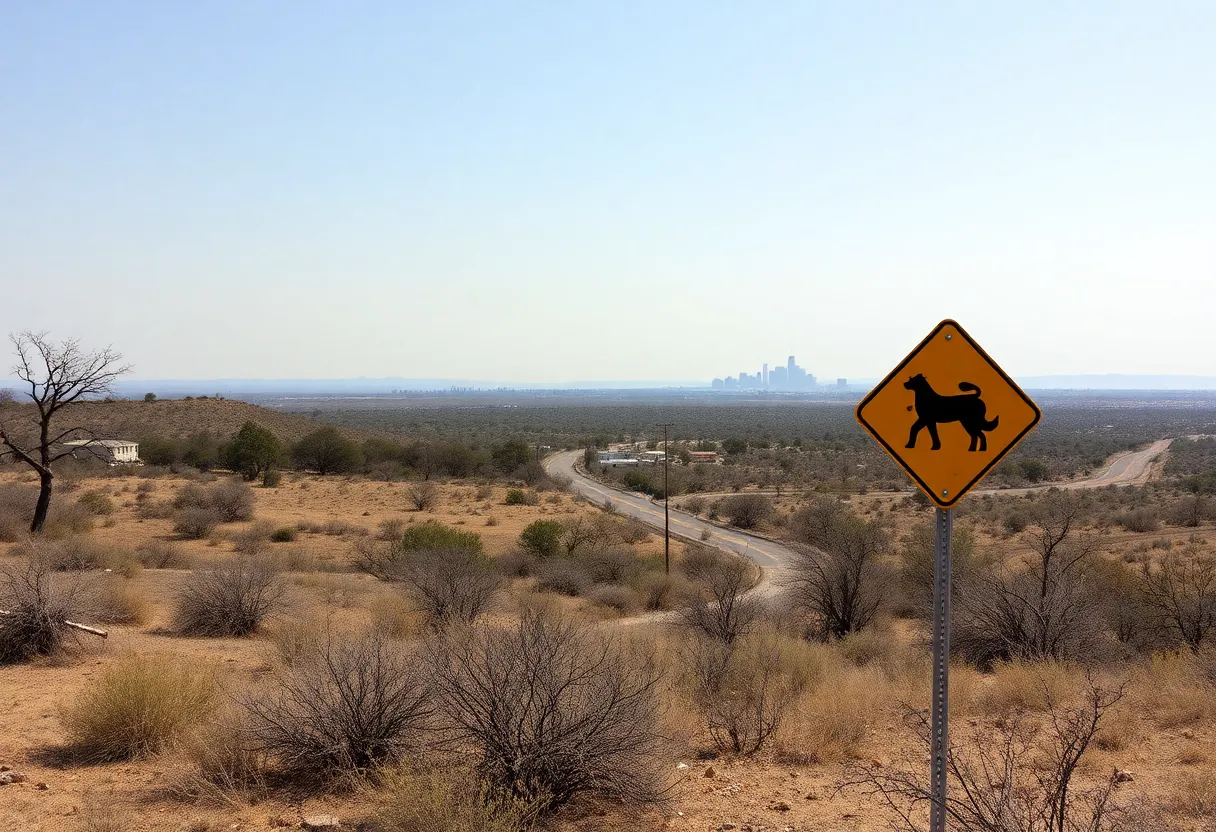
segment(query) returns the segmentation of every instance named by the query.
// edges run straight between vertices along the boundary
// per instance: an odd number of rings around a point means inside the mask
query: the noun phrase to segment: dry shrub
[[[285,667],[293,667],[300,663],[304,658],[314,654],[325,637],[325,625],[317,620],[309,618],[302,618],[293,616],[275,622],[268,630],[269,639],[274,646],[279,660]]]
[[[174,514],[174,532],[187,539],[196,540],[208,538],[216,529],[222,521],[220,514],[213,508],[196,507],[183,509]]]
[[[33,511],[38,495],[38,489],[18,483],[9,482],[0,484],[0,542],[16,542],[28,533]]]
[[[252,519],[254,510],[254,493],[246,483],[235,480],[223,480],[207,488],[194,484],[185,485],[175,496],[174,506],[179,509],[212,509],[222,522],[238,522]]]
[[[234,547],[237,552],[247,555],[255,555],[264,551],[271,541],[271,537],[275,530],[272,524],[266,523],[258,523],[239,532],[233,537]]]
[[[891,631],[877,627],[870,627],[864,630],[853,632],[840,639],[835,646],[841,656],[857,666],[876,664],[886,667],[893,663],[899,651],[899,642]]]
[[[141,589],[129,580],[117,575],[107,575],[103,579],[92,585],[92,605],[96,622],[108,624],[140,625],[147,622],[150,611],[150,604]]]
[[[323,641],[288,667],[275,671],[274,685],[266,693],[239,698],[247,714],[254,748],[266,754],[279,770],[291,776],[310,778],[367,771],[376,766],[401,760],[404,754],[420,745],[431,724],[434,711],[431,690],[413,657],[406,650],[375,633],[339,638],[328,632]]]
[[[173,628],[181,634],[204,636],[245,636],[256,632],[265,618],[274,612],[281,604],[284,588],[276,569],[264,560],[249,558],[240,558],[213,568],[193,573],[177,594]]]
[[[1149,664],[1133,675],[1132,696],[1141,715],[1150,717],[1159,727],[1167,729],[1195,724],[1207,718],[1216,706],[1216,697],[1211,684],[1204,676],[1193,654],[1185,651],[1176,653],[1165,653],[1154,655]]]
[[[385,636],[395,639],[409,639],[416,638],[424,632],[426,625],[425,616],[412,608],[405,598],[394,592],[387,592],[374,597],[368,604],[368,612],[374,629]]]
[[[588,594],[588,598],[595,603],[613,610],[623,615],[628,614],[638,608],[638,600],[635,592],[626,586],[612,584],[595,586]]]
[[[857,756],[861,745],[882,713],[882,709],[889,700],[887,682],[881,671],[873,667],[861,668],[842,665],[826,671],[822,682],[804,693],[792,706],[783,725],[773,740],[776,759],[789,764],[820,764]]]
[[[1007,716],[1016,711],[1042,712],[1048,709],[1049,700],[1064,701],[1080,690],[1085,681],[1085,673],[1079,668],[1069,664],[1052,661],[1034,662],[1012,662],[999,664],[995,667],[988,686],[980,695],[980,701],[987,712],[1003,716]]]
[[[190,769],[178,774],[171,782],[172,791],[199,802],[238,807],[255,803],[268,793],[267,762],[264,755],[252,747],[250,725],[246,714],[238,708],[230,706],[223,709],[216,718],[190,731],[180,743]]]
[[[51,656],[80,647],[81,634],[63,623],[68,620],[80,621],[90,615],[82,584],[52,575],[51,567],[34,550],[33,555],[23,566],[12,565],[0,568],[0,609],[6,612],[0,615],[0,665],[27,661],[40,656]],[[34,541],[33,546],[46,546],[42,541]]]
[[[657,763],[658,685],[661,678],[651,653],[629,649],[611,635],[540,609],[527,609],[513,627],[479,626],[437,638],[428,654],[428,669],[453,740],[480,753],[481,772],[495,793],[533,802],[542,810],[553,809],[582,794],[605,797],[629,805],[652,802],[661,796]]]
[[[61,717],[70,745],[81,758],[93,761],[109,761],[154,755],[189,729],[211,716],[218,702],[218,689],[210,670],[163,657],[133,656],[121,660],[105,670],[99,679],[62,711]]]
[[[538,568],[537,589],[573,597],[578,597],[587,591],[593,582],[579,563],[564,559],[550,559],[542,562]]]
[[[490,793],[472,772],[449,768],[418,771],[402,766],[383,771],[375,787],[368,790],[367,799],[375,805],[376,827],[384,832],[526,832],[534,827],[536,807],[527,801]]]
[[[190,569],[193,565],[193,559],[175,542],[163,540],[154,540],[140,545],[135,551],[135,555],[141,565],[146,568],[159,569]]]
[[[805,666],[788,656],[788,640],[772,632],[755,633],[730,644],[701,635],[689,637],[682,655],[687,683],[691,688],[693,701],[703,714],[710,738],[718,750],[746,754],[757,752],[780,727],[790,705],[806,685]]]
[[[99,516],[107,516],[113,514],[114,510],[114,505],[109,496],[102,492],[97,490],[91,490],[83,493],[77,499],[77,503],[94,515]]]
[[[424,482],[411,486],[408,490],[407,495],[409,503],[416,511],[429,511],[437,508],[440,502],[440,492],[436,485],[430,482]]]
[[[49,541],[42,538],[28,538],[12,550],[11,554],[29,559],[39,559],[54,571],[87,571],[108,569],[130,576],[138,573],[140,566],[135,554],[113,545],[78,536],[73,536],[57,540]]]
[[[52,502],[42,533],[46,538],[57,539],[75,535],[83,535],[92,531],[94,523],[94,514],[83,506],[73,503],[66,503],[61,500]]]

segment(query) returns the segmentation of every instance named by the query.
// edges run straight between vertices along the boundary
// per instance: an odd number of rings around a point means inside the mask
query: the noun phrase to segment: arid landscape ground
[[[765,678],[764,700],[720,692],[712,702],[698,682],[700,639],[679,612],[714,539],[674,541],[675,582],[664,597],[650,601],[662,571],[662,534],[580,497],[565,483],[482,476],[379,480],[367,475],[287,472],[276,487],[244,487],[244,519],[216,523],[201,533],[183,532],[182,515],[202,492],[240,482],[229,472],[85,467],[70,470],[58,486],[47,536],[32,541],[10,522],[0,564],[14,571],[36,556],[58,559],[53,581],[83,585],[89,624],[107,629],[107,639],[80,633],[76,649],[0,666],[0,764],[20,781],[0,787],[0,827],[27,830],[203,830],[280,828],[331,815],[346,828],[377,828],[383,792],[373,777],[304,788],[272,780],[207,779],[204,748],[236,723],[225,717],[253,692],[267,693],[315,641],[375,633],[416,658],[435,634],[415,596],[401,583],[379,579],[358,564],[426,523],[475,534],[507,582],[476,626],[510,628],[527,609],[578,622],[660,667],[651,759],[659,800],[636,803],[591,791],[541,819],[544,827],[559,830],[884,830],[895,816],[875,789],[884,776],[925,771],[926,754],[908,720],[928,702],[929,658],[911,563],[932,512],[907,492],[832,493],[830,500],[892,541],[880,556],[890,569],[887,599],[867,626],[842,638],[815,638],[797,613],[779,600],[750,620],[734,647],[740,688]],[[1117,692],[1076,769],[1073,791],[1111,788],[1110,829],[1211,831],[1216,820],[1216,672],[1209,640],[1198,651],[1149,638],[1147,622],[1130,622],[1136,633],[1098,638],[1096,652],[977,664],[959,656],[950,680],[953,740],[969,754],[1026,728],[1017,788],[1033,791],[1033,773],[1050,770],[1050,720],[1066,720],[1091,689]],[[1176,518],[1188,492],[1169,485],[1166,451],[1129,487],[1096,490],[1072,533],[1096,562],[1136,570],[1174,552],[1208,565],[1216,548],[1216,528],[1207,513],[1192,524]],[[219,688],[214,706],[156,748],[115,760],[94,760],[76,725],[110,670],[129,668],[133,656],[207,676]],[[240,638],[183,635],[175,617],[180,594],[193,575],[222,563],[271,563],[285,592],[253,633]],[[1034,555],[1036,519],[1057,493],[1042,489],[975,496],[959,519],[973,561],[1009,565]],[[734,493],[677,496],[672,501],[726,531],[732,520],[755,534],[797,545],[803,522],[825,498],[818,490],[787,489],[777,498],[756,482]],[[566,555],[528,556],[528,529],[537,521],[556,521],[563,530],[595,530]],[[630,559],[616,579],[593,579],[551,568],[556,561],[593,565],[599,551],[625,552]],[[9,465],[1,475],[7,512],[19,519],[33,490],[28,473]],[[768,501],[763,518],[744,525],[723,500],[747,494]],[[241,403],[204,404],[230,411],[226,432],[261,412]],[[455,771],[476,762],[477,752],[458,743],[442,752]],[[312,427],[299,417],[279,415],[295,439]],[[179,436],[199,430],[213,414],[192,414]],[[455,821],[436,830],[506,829]],[[740,748],[724,725],[743,726]]]

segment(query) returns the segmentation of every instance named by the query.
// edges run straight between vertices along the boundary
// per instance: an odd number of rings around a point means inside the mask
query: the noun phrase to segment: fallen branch
[[[67,627],[99,636],[103,638],[108,638],[108,631],[99,629],[75,622],[64,620],[61,623]],[[0,610],[0,615],[5,616],[13,615],[12,611],[4,610]]]

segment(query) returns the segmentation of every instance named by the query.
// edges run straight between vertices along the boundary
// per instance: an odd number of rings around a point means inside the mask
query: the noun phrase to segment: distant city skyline
[[[724,390],[768,389],[787,391],[816,391],[819,387],[819,381],[815,375],[796,363],[796,355],[790,354],[784,365],[776,365],[770,370],[768,363],[763,363],[756,374],[741,370],[737,376],[714,377],[710,384],[711,389]],[[837,379],[836,384],[840,386],[841,379]]]

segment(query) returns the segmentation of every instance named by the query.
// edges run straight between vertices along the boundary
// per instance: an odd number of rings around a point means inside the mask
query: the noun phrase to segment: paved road
[[[763,584],[772,587],[774,578],[794,559],[794,553],[783,545],[733,529],[728,530],[673,508],[670,512],[671,534],[700,541],[703,532],[708,531],[712,537],[706,543],[749,558],[764,569]],[[583,452],[573,451],[552,455],[543,463],[550,473],[570,477],[573,489],[598,505],[611,501],[620,514],[636,518],[662,531],[664,525],[664,513],[662,505],[656,505],[642,495],[619,491],[592,480],[575,469],[575,461]]]
[[[974,493],[984,493],[1016,495],[1052,487],[1064,489],[1085,489],[1116,485],[1144,484],[1151,478],[1153,460],[1169,448],[1172,439],[1164,439],[1154,442],[1145,449],[1126,452],[1115,457],[1104,471],[1088,479],[1062,483],[1054,482],[1047,482],[1032,487],[1011,489],[979,489]]]
[[[711,533],[709,544],[749,558],[764,569],[763,583],[767,589],[773,586],[775,578],[793,561],[794,553],[786,546],[733,529],[725,529],[673,508],[669,514],[672,534],[699,541],[705,531]],[[550,473],[569,477],[575,490],[596,504],[603,505],[610,500],[620,514],[636,518],[661,530],[664,526],[664,509],[640,494],[618,491],[589,478],[574,468],[581,451],[556,453],[545,460],[545,467]],[[1163,439],[1142,450],[1127,452],[1114,458],[1106,470],[1089,479],[1064,483],[1046,483],[1029,488],[985,490],[989,493],[1015,495],[1051,487],[1078,489],[1144,483],[1150,478],[1153,459],[1168,449],[1171,440]]]

